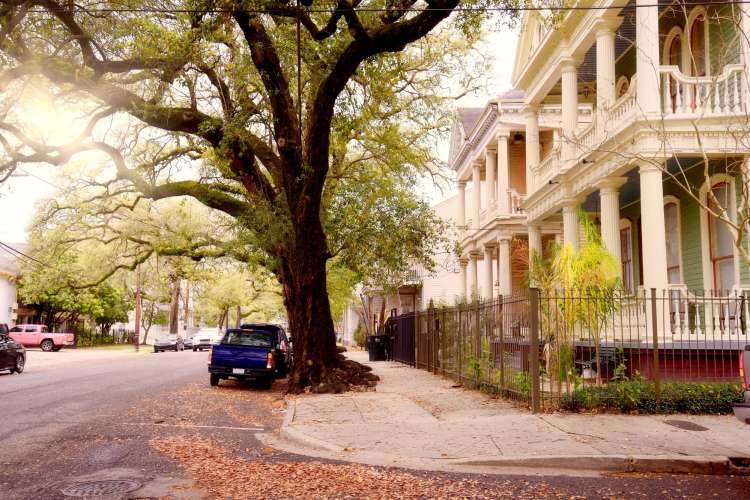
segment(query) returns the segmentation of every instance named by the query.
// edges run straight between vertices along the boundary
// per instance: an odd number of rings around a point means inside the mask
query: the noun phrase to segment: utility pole
[[[140,266],[136,266],[136,281],[135,304],[135,328],[134,337],[135,351],[138,352],[140,343],[140,330],[142,310],[141,284],[140,275]]]

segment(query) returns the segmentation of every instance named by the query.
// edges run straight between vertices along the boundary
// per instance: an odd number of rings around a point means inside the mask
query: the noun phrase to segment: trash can
[[[367,344],[369,361],[383,361],[387,360],[389,336],[387,335],[372,335],[367,338]]]

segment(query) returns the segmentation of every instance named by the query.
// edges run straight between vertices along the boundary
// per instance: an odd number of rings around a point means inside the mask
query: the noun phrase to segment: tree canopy
[[[258,258],[278,279],[295,341],[295,365],[291,388],[299,390],[310,384],[336,383],[342,378],[327,293],[326,262],[336,254],[357,274],[399,266],[411,259],[423,259],[440,235],[424,206],[406,199],[419,172],[437,173],[433,136],[447,124],[445,75],[465,74],[468,88],[473,76],[465,56],[479,36],[483,13],[476,9],[438,27],[449,16],[460,0],[347,2],[317,2],[314,7],[262,1],[120,0],[113,2],[4,1],[0,1],[0,52],[5,113],[0,128],[6,160],[0,168],[4,174],[26,161],[61,165],[84,154],[88,161],[105,160],[112,168],[89,178],[89,205],[113,198],[119,201],[102,212],[142,211],[142,201],[190,196],[215,212],[218,223],[228,228],[221,237],[186,241],[154,251],[202,258],[226,254],[241,259]],[[18,97],[39,81],[56,105],[74,109],[80,125],[68,141],[45,140],[32,125],[43,117],[25,115]],[[146,259],[145,253],[127,254],[138,242],[119,236],[123,258]],[[461,3],[469,7],[490,5],[476,0]],[[381,201],[386,185],[389,197]],[[381,253],[373,243],[389,250]]]

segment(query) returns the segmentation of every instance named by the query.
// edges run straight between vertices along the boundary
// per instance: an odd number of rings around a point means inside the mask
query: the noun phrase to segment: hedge
[[[739,385],[731,383],[669,382],[661,383],[661,398],[657,406],[654,383],[641,381],[621,381],[599,386],[589,386],[578,389],[571,393],[563,395],[561,406],[563,410],[574,411],[591,410],[648,413],[726,414],[732,412],[731,403],[743,402],[743,394]]]

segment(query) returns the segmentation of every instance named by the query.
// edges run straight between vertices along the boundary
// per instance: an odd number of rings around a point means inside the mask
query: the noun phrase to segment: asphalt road
[[[124,495],[98,498],[265,498],[274,497],[329,498],[462,496],[468,498],[750,498],[750,481],[743,477],[659,476],[560,477],[552,476],[488,476],[419,472],[315,462],[304,456],[292,455],[266,447],[255,437],[258,432],[276,432],[284,415],[284,381],[278,381],[270,392],[225,381],[218,388],[209,387],[206,369],[206,353],[154,353],[89,356],[69,362],[34,366],[31,355],[29,371],[19,375],[0,375],[0,500],[64,499],[63,490],[92,481],[130,480],[122,484],[141,487]],[[259,487],[272,487],[280,483],[287,493],[279,495],[260,493]],[[240,472],[244,474],[239,482],[234,476]]]

